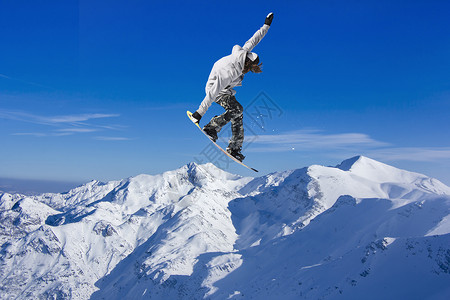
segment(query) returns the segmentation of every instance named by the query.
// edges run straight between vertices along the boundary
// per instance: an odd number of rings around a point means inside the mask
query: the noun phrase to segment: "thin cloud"
[[[352,147],[366,148],[385,147],[389,145],[388,143],[378,141],[365,134],[359,133],[326,134],[318,130],[300,130],[277,135],[256,135],[247,137],[247,140],[253,144],[258,145],[265,145],[263,146],[249,148],[249,151],[260,152],[264,151],[269,152],[275,152],[292,151],[292,149],[302,150],[321,149],[338,149]]]
[[[17,121],[34,123],[39,124],[45,124],[38,116],[24,112],[20,111],[19,111],[0,110],[0,119],[12,120]]]
[[[6,75],[2,74],[0,74],[0,77],[6,79],[12,79],[12,78]]]
[[[428,162],[434,162],[446,159],[450,159],[450,147],[396,147],[391,144],[381,141],[375,140],[366,134],[358,133],[326,134],[318,130],[300,130],[277,135],[261,135],[247,136],[246,141],[249,146],[245,151],[252,152],[280,152],[303,151],[308,152],[321,153],[326,155],[339,157],[355,155],[355,153],[361,154],[381,160],[386,161],[405,161]]]
[[[102,136],[98,136],[94,138],[94,139],[102,141],[126,141],[131,140],[131,138],[123,137],[110,137]]]
[[[26,132],[22,133],[13,133],[10,135],[17,136],[27,136],[40,137],[44,137],[48,136],[48,134],[35,132]]]
[[[0,78],[2,78],[17,82],[23,83],[29,85],[35,86],[48,89],[52,89],[52,88],[35,82],[11,77],[4,74],[0,74]]]
[[[399,147],[397,148],[390,148],[374,150],[369,152],[368,155],[377,159],[388,161],[407,161],[426,162],[439,161],[443,159],[450,159],[450,147]]]
[[[88,121],[94,119],[105,118],[118,117],[121,115],[115,114],[83,114],[79,115],[68,115],[62,116],[50,117],[42,118],[45,120],[50,123],[76,123]]]
[[[118,131],[122,131],[130,127],[123,125],[119,125],[115,124],[117,125],[97,125],[96,128],[110,130]]]
[[[101,114],[97,113],[93,114],[80,114],[57,116],[42,116],[21,111],[0,110],[0,118],[5,119],[26,122],[45,125],[55,125],[68,123],[69,124],[76,124],[94,119],[104,118],[119,117],[119,114]]]
[[[91,132],[90,130],[88,131],[73,130],[67,129],[69,130],[64,130],[51,132],[47,133],[39,132],[32,132],[14,133],[10,135],[17,136],[24,136],[43,137],[56,137],[67,136],[72,135],[76,133]]]
[[[47,137],[54,137],[78,134],[86,134],[94,132],[103,131],[121,130],[126,127],[120,125],[100,124],[105,122],[99,122],[96,120],[119,117],[119,114],[105,114],[101,113],[81,114],[46,116],[39,115],[23,111],[1,110],[0,108],[0,119],[12,120],[22,122],[53,127],[53,129],[49,131],[43,130],[43,128],[37,129],[42,132],[35,132],[33,131],[20,133],[14,133],[11,135],[22,136]]]
[[[89,128],[64,128],[66,129],[61,129],[57,130],[58,132],[65,133],[87,133],[99,131],[97,129]]]

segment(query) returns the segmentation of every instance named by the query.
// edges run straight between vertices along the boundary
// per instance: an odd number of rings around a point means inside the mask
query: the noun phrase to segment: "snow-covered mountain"
[[[105,183],[93,181],[63,194],[45,194],[38,196],[0,193],[0,299],[299,299],[448,299],[450,295],[450,188],[435,179],[419,174],[398,169],[362,156],[346,160],[336,167],[312,166],[301,169],[275,173],[256,178],[245,178],[222,171],[211,164],[199,165],[193,163],[157,176],[141,175],[124,180]]]

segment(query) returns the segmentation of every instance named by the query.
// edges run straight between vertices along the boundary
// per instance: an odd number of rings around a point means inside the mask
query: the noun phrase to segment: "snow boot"
[[[206,125],[203,129],[203,130],[213,142],[216,142],[218,138],[216,130],[214,128],[207,126]]]
[[[227,148],[226,151],[232,156],[238,160],[242,162],[245,158],[245,156],[241,153],[241,149],[235,149]]]

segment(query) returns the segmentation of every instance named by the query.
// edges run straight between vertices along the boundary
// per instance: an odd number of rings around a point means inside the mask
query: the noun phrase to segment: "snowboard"
[[[194,121],[192,117],[192,113],[189,111],[187,111],[187,115],[191,121],[195,124],[198,129],[203,132],[204,135],[222,152],[234,161],[239,164],[246,168],[256,172],[258,172],[258,170],[248,166],[232,156],[215,142],[211,139],[209,137],[206,133],[199,125],[199,124]]]

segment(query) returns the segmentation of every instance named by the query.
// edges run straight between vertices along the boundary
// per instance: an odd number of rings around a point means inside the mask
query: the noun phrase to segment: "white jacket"
[[[262,39],[268,31],[269,27],[268,25],[263,25],[243,46],[235,45],[232,50],[232,54],[224,57],[217,61],[214,65],[209,76],[205,89],[206,95],[199,107],[197,111],[201,116],[203,116],[216,98],[221,94],[229,94],[233,95],[236,93],[233,87],[240,86],[244,76],[243,74],[243,70],[247,53],[252,51],[252,50]]]

